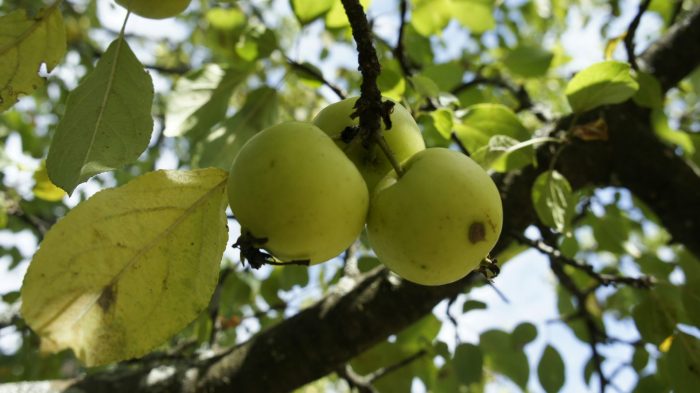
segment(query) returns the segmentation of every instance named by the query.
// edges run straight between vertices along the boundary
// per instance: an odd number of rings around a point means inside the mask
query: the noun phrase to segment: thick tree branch
[[[667,90],[674,86],[694,70],[700,62],[700,7],[696,7],[684,18],[670,28],[666,35],[654,43],[643,53],[639,59],[642,63],[639,68],[652,72],[660,81],[663,89]]]

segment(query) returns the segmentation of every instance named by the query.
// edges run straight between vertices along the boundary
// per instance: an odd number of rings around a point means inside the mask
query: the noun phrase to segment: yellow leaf
[[[659,346],[659,350],[664,353],[668,352],[672,345],[674,340],[674,336],[672,335],[666,338]]]
[[[31,94],[43,81],[37,72],[42,63],[46,64],[48,71],[55,67],[66,52],[66,40],[64,22],[58,6],[61,1],[56,1],[53,5],[34,18],[28,18],[24,10],[18,10],[0,17],[0,112],[10,108],[22,94]]]
[[[53,184],[49,178],[44,160],[40,167],[35,172],[33,176],[35,183],[35,185],[32,190],[35,196],[40,199],[52,202],[59,201],[66,195],[65,191]]]
[[[22,313],[29,326],[42,337],[42,350],[53,352],[70,347],[86,366],[97,366],[144,355],[180,331],[206,307],[216,285],[220,262],[227,240],[225,209],[227,204],[225,189],[227,173],[217,168],[191,171],[156,171],[141,176],[121,187],[100,192],[71,211],[47,233],[29,267],[22,289]]]

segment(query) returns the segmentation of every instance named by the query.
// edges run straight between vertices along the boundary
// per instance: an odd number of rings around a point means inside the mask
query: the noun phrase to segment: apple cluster
[[[404,279],[423,285],[442,285],[458,280],[476,268],[497,242],[502,226],[502,205],[498,190],[486,172],[466,155],[446,148],[426,148],[418,126],[407,109],[396,103],[390,116],[392,128],[381,130],[396,160],[402,164],[403,175],[399,176],[377,144],[366,147],[360,137],[344,138],[343,131],[358,124],[358,118],[351,118],[357,96],[333,104],[323,109],[312,122],[287,122],[262,130],[247,142],[233,161],[228,182],[228,196],[232,210],[245,232],[263,242],[259,245],[281,261],[307,260],[312,265],[335,257],[352,244],[366,225],[369,242],[380,261]]]

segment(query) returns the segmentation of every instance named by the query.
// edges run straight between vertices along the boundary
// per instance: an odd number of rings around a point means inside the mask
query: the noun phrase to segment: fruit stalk
[[[359,116],[360,133],[373,143],[378,143],[381,149],[391,163],[398,176],[404,175],[402,169],[382,135],[380,124],[382,118],[388,119],[389,114],[382,113],[386,110],[381,101],[381,93],[377,85],[377,81],[381,68],[371,37],[371,29],[368,22],[367,17],[359,0],[341,0],[351,26],[352,34],[357,46],[359,69],[362,75],[361,94],[356,104],[356,115]],[[387,130],[391,126],[387,124]]]

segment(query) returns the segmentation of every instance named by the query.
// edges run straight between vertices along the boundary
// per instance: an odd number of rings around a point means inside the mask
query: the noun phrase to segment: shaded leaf
[[[225,70],[214,64],[207,64],[203,68],[189,73],[182,77],[176,82],[174,90],[168,97],[166,108],[164,135],[171,137],[186,135],[193,141],[197,141],[204,137],[218,121],[225,116],[231,96],[236,87],[248,77],[249,67],[244,64],[231,67]]]
[[[604,61],[593,65],[577,73],[567,85],[565,92],[570,105],[575,113],[581,113],[603,105],[621,103],[632,97],[640,87],[632,74],[630,64],[616,61]]]
[[[154,90],[150,75],[145,71],[125,40],[119,38],[112,42],[93,70],[68,97],[64,116],[58,125],[50,147],[46,163],[49,176],[52,182],[70,194],[76,186],[96,174],[118,168],[137,159],[148,145],[153,127],[151,112]]]
[[[506,376],[523,389],[526,387],[529,377],[529,364],[526,356],[523,350],[512,342],[510,335],[505,332],[497,330],[490,330],[481,334],[480,339],[480,345],[484,354],[485,362],[491,369]]]
[[[484,303],[480,301],[474,300],[468,300],[463,304],[463,308],[462,313],[466,313],[472,310],[486,309],[488,306]]]
[[[700,280],[696,280],[692,281],[688,281],[681,289],[683,306],[686,311],[689,321],[696,326],[700,326]]]
[[[655,286],[654,291],[649,291],[641,302],[633,311],[633,317],[640,334],[644,340],[658,345],[663,342],[666,338],[673,334],[676,325],[680,317],[681,309],[680,300],[676,289],[667,284],[659,284]]]
[[[66,51],[66,38],[63,18],[59,8],[60,2],[56,1],[53,5],[34,18],[28,18],[24,10],[17,10],[6,15],[0,16],[0,113],[14,105],[21,95],[33,93],[44,80],[37,74],[41,64],[46,64],[47,70],[51,71],[63,57]]]
[[[652,74],[642,71],[638,71],[636,80],[639,84],[639,89],[632,98],[638,105],[650,108],[661,108],[663,105],[664,94],[659,81]]]
[[[549,344],[545,349],[538,365],[538,377],[541,385],[547,393],[558,392],[563,387],[565,380],[565,365],[560,355],[556,349]]]
[[[193,167],[208,167],[213,166],[228,170],[231,166],[233,160],[245,143],[259,131],[277,123],[279,106],[277,91],[265,86],[249,93],[243,106],[230,118],[224,121],[221,127],[212,132],[197,144],[193,156]]]
[[[521,45],[509,51],[503,59],[504,65],[508,68],[510,72],[516,75],[527,78],[533,78],[540,77],[546,74],[549,68],[553,58],[553,53],[544,49],[539,46],[529,45]]]
[[[527,344],[535,340],[537,336],[537,329],[533,324],[528,322],[524,322],[516,326],[512,333],[511,338],[513,345],[518,348],[523,348]]]
[[[470,344],[460,344],[455,349],[453,361],[453,365],[455,369],[457,378],[459,382],[465,385],[469,385],[473,383],[478,383],[482,380],[483,370],[483,357],[480,347]]]
[[[144,355],[185,327],[206,307],[217,282],[219,266],[228,236],[225,212],[227,201],[225,190],[227,175],[224,171],[209,169],[192,171],[155,171],[139,177],[124,186],[103,191],[75,207],[47,233],[29,267],[22,289],[22,314],[27,322],[42,338],[42,350],[54,352],[70,347],[86,366],[95,366]]]
[[[691,393],[696,392],[700,383],[700,340],[696,337],[680,332],[675,338],[668,354],[668,365],[667,369],[671,385],[676,393]]]

